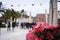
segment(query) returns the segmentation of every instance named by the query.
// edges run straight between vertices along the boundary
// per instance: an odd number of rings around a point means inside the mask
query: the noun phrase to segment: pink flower
[[[57,27],[53,25],[50,25],[46,23],[43,23],[43,22],[37,22],[36,24],[38,25],[35,25],[35,26],[33,25],[33,29],[32,30],[29,30],[29,32],[27,33],[27,35],[26,35],[26,40],[42,40],[43,38],[41,35],[43,35],[47,40],[51,40],[54,39],[54,36],[58,35],[55,33],[60,32],[60,27]],[[38,33],[39,35],[35,34],[35,33]],[[46,30],[45,30],[46,29]],[[39,33],[38,32],[39,32]],[[44,35],[43,34],[44,34]],[[58,39],[59,40],[59,39]]]

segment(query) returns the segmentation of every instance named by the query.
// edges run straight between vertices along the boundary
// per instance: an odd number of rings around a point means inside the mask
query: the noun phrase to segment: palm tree
[[[12,19],[14,22],[14,19],[18,18],[22,15],[20,13],[16,12],[12,9],[11,14]]]
[[[10,17],[11,12],[12,11],[8,9],[7,11],[7,8],[5,13],[4,11],[4,15],[3,18],[6,19],[10,19],[11,15]]]
[[[7,9],[3,17],[5,20],[10,20],[11,21],[11,25],[12,25],[12,21],[14,21],[14,19],[19,18],[21,16],[20,13],[17,12],[12,9],[13,10]]]
[[[12,9],[13,10],[7,9],[4,15],[4,19],[10,19],[12,17],[13,22],[15,20],[13,19],[19,18],[21,16],[20,13],[17,12]]]

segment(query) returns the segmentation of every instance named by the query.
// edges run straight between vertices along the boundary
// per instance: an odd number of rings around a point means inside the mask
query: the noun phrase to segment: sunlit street
[[[6,28],[1,28],[1,37],[0,35],[1,40],[26,40],[25,35],[26,37],[26,33],[28,32],[28,29],[23,29],[15,28],[15,30],[13,31],[7,31]]]

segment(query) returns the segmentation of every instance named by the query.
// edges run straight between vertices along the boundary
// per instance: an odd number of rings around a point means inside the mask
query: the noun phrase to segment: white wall
[[[60,11],[58,11],[58,19],[60,19]]]

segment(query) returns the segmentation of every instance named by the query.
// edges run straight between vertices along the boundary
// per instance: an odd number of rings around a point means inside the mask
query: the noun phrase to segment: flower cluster
[[[37,22],[35,26],[34,25],[32,30],[29,30],[29,31],[26,36],[26,40],[60,40],[60,27],[56,27],[52,25],[48,25],[47,23],[39,22]]]

